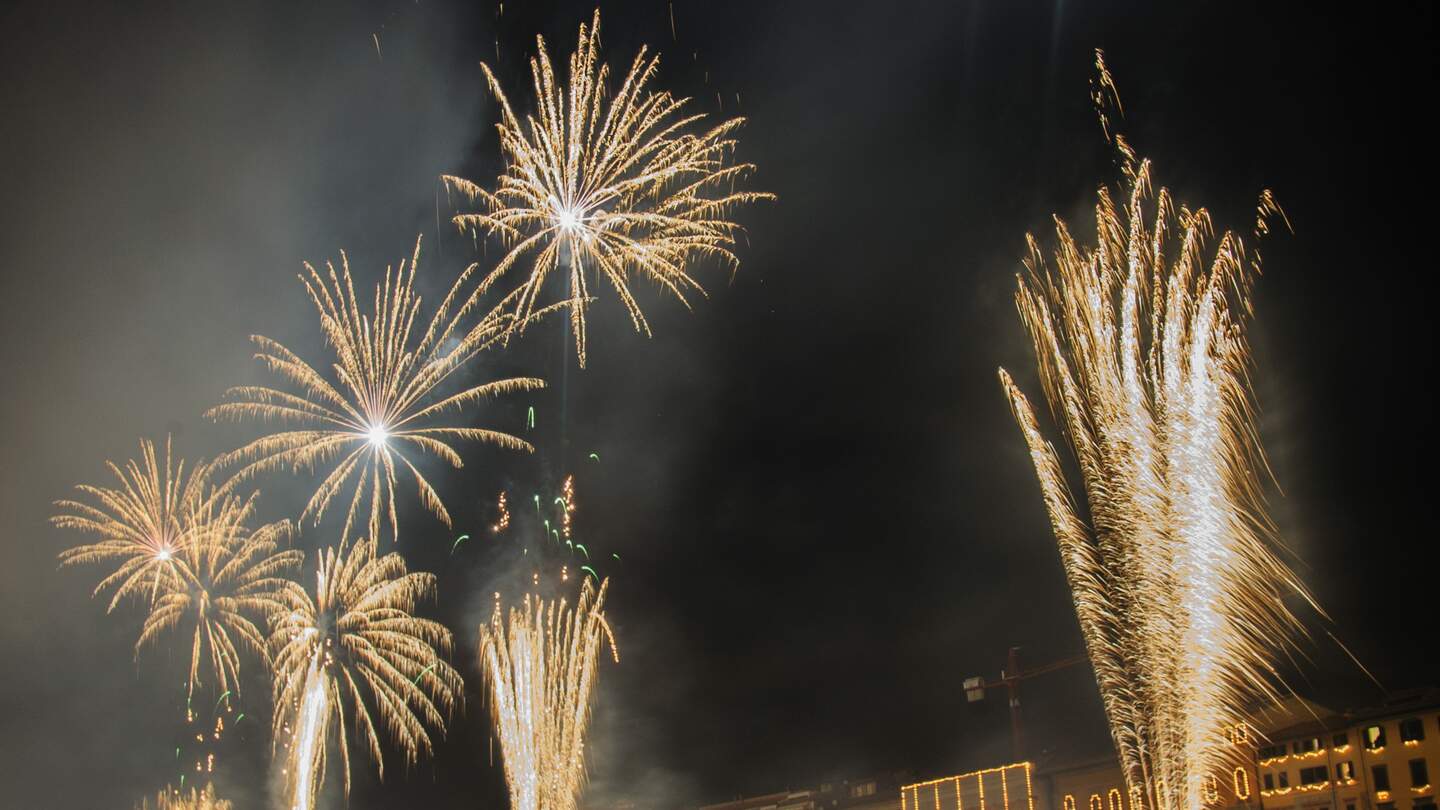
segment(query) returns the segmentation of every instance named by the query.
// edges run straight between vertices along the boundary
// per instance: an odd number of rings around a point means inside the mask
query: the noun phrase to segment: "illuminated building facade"
[[[1205,810],[1438,810],[1432,779],[1440,779],[1440,691],[1419,691],[1396,695],[1376,709],[1339,713],[1297,697],[1254,711],[1251,723],[1228,728],[1223,744],[1234,754],[1227,772],[1210,777],[1203,789]],[[706,806],[699,810],[1145,810],[1142,796],[1130,796],[1114,753],[1067,762],[1047,755],[1040,764],[1022,762],[921,781],[904,780],[903,775],[822,784],[819,789],[783,792]]]
[[[1024,762],[904,786],[901,791],[901,810],[1143,810],[1142,798],[1129,796],[1114,754],[1077,761],[1061,763],[1051,761],[1040,767]],[[1240,767],[1240,792],[1251,799],[1237,798],[1235,789],[1215,781],[1213,808],[1260,809],[1250,788],[1254,777],[1253,766]],[[1237,762],[1244,756],[1237,748]],[[1236,745],[1245,746],[1243,739]]]
[[[1436,810],[1436,791],[1431,782],[1440,774],[1440,691],[1415,691],[1394,696],[1380,707],[1364,711],[1340,713],[1319,709],[1301,722],[1270,732],[1256,749],[1257,782],[1264,810]]]
[[[1379,708],[1340,713],[1296,697],[1253,713],[1253,724],[1231,727],[1223,744],[1233,747],[1236,760],[1228,773],[1214,775],[1205,785],[1206,810],[1437,810],[1435,780],[1440,772],[1440,691],[1415,691],[1394,696]],[[1112,755],[1068,764],[1048,762],[1034,773],[1036,804],[1044,810],[1144,810],[1143,803],[1128,796],[1118,764]],[[905,810],[932,810],[927,806]]]

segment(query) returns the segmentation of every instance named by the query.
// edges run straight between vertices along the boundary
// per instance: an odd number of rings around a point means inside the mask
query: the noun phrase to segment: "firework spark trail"
[[[275,662],[273,735],[275,749],[286,748],[286,796],[291,807],[310,807],[323,782],[327,766],[325,748],[334,726],[347,797],[350,789],[349,740],[343,713],[349,704],[356,732],[368,749],[382,779],[385,767],[376,719],[401,750],[408,766],[434,749],[427,726],[443,734],[447,716],[463,698],[463,682],[459,673],[439,656],[451,653],[452,636],[441,624],[412,615],[417,601],[434,595],[435,577],[427,573],[407,572],[403,557],[393,553],[377,558],[375,540],[362,539],[349,546],[320,551],[314,597],[292,582],[288,592],[292,609],[275,624],[270,640]]]
[[[1206,248],[1212,233],[1208,212],[1177,206],[1164,188],[1151,193],[1151,164],[1136,158],[1101,106],[1102,122],[1122,154],[1128,197],[1121,207],[1104,187],[1098,192],[1096,246],[1086,248],[1057,217],[1052,264],[1032,236],[1026,273],[1018,279],[1017,305],[1035,346],[1043,390],[1077,461],[1091,523],[1078,514],[1057,451],[1044,437],[1028,400],[1002,368],[999,375],[1034,462],[1112,732],[1131,790],[1144,792],[1147,807],[1164,810],[1202,807],[1204,779],[1233,765],[1223,728],[1245,720],[1245,706],[1257,697],[1276,698],[1278,644],[1292,643],[1301,626],[1282,600],[1296,593],[1315,603],[1274,551],[1276,539],[1258,473],[1265,465],[1254,420],[1244,319],[1250,314],[1249,287],[1259,259],[1231,231],[1221,235],[1207,266]],[[1114,85],[1098,53],[1098,101],[1113,101]],[[1278,211],[1267,191],[1260,204],[1261,219]]]
[[[259,361],[298,390],[299,394],[259,385],[229,389],[226,401],[205,414],[215,420],[256,420],[303,424],[303,429],[273,432],[219,458],[217,467],[239,466],[231,484],[272,470],[306,471],[334,462],[302,512],[318,524],[331,501],[353,480],[354,489],[341,538],[345,542],[365,498],[370,500],[367,538],[379,537],[382,511],[387,515],[392,538],[399,536],[394,492],[399,464],[414,478],[423,505],[449,527],[451,519],[439,496],[401,448],[434,454],[459,469],[463,461],[449,442],[469,439],[529,452],[533,446],[515,436],[495,430],[434,424],[436,418],[482,399],[506,393],[543,388],[544,381],[532,378],[504,378],[436,397],[445,384],[476,355],[505,338],[514,326],[514,317],[502,310],[514,296],[506,297],[467,329],[462,325],[489,289],[489,281],[463,291],[475,265],[460,274],[417,342],[411,336],[422,301],[413,288],[421,243],[418,239],[411,259],[388,271],[376,287],[372,315],[365,315],[355,294],[347,257],[342,251],[340,272],[329,262],[325,276],[307,262],[302,280],[319,314],[327,344],[332,350],[336,384],[278,342],[253,335]]]
[[[609,581],[601,583],[598,590],[586,579],[573,609],[563,600],[547,602],[527,594],[521,608],[510,610],[507,623],[498,601],[488,627],[480,627],[480,658],[490,689],[492,707],[513,810],[574,810],[584,781],[584,741],[601,648],[608,643],[616,663],[619,659],[603,609]]]
[[[561,506],[561,515],[562,537],[568,541],[572,537],[573,514],[576,510],[574,480],[574,475],[570,474],[563,480],[562,493],[558,500]]]
[[[510,513],[508,507],[507,494],[505,491],[501,491],[498,496],[497,505],[498,517],[496,523],[492,524],[491,529],[492,533],[498,534],[507,530],[510,524]]]
[[[609,68],[600,60],[599,9],[589,26],[581,25],[576,50],[570,58],[568,84],[558,82],[543,38],[537,37],[537,56],[530,61],[537,111],[520,119],[488,64],[481,63],[491,91],[502,107],[498,130],[506,167],[493,194],[472,181],[446,175],[446,185],[483,204],[484,212],[461,214],[453,219],[460,230],[499,236],[509,248],[490,276],[498,279],[526,256],[533,255],[529,273],[512,305],[521,329],[540,297],[546,276],[566,266],[571,324],[579,366],[586,361],[586,311],[593,298],[586,270],[607,281],[625,306],[636,330],[649,336],[650,328],[629,286],[632,274],[649,279],[689,306],[687,292],[705,293],[688,269],[693,260],[710,256],[736,270],[740,262],[732,251],[740,226],[727,217],[739,205],[775,198],[769,193],[735,190],[756,168],[748,163],[725,165],[737,144],[734,135],[745,119],[732,118],[696,135],[688,131],[706,115],[684,111],[689,100],[647,88],[658,69],[658,57],[641,48],[617,92],[609,92]]]
[[[286,775],[294,779],[294,787],[290,795],[292,810],[310,810],[315,804],[318,792],[318,782],[324,771],[325,744],[328,736],[328,719],[330,714],[324,680],[320,672],[319,650],[305,674],[305,686],[298,711],[298,724],[294,736],[292,754],[287,763]]]
[[[78,485],[76,489],[95,503],[59,499],[54,505],[62,512],[50,519],[54,526],[99,536],[99,541],[65,550],[58,556],[62,566],[119,562],[115,571],[104,577],[92,592],[95,596],[110,588],[115,590],[106,610],[111,613],[124,597],[142,597],[148,588],[149,601],[153,603],[163,587],[178,583],[177,556],[182,547],[186,516],[205,496],[209,469],[203,464],[194,465],[187,477],[184,461],[172,457],[170,437],[166,437],[164,465],[160,465],[153,442],[140,440],[141,458],[128,460],[123,467],[107,460],[106,465],[119,483],[118,488]]]

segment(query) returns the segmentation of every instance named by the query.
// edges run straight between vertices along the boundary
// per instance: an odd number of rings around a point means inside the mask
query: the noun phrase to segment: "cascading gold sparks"
[[[492,273],[501,276],[527,256],[534,255],[528,275],[513,306],[522,329],[540,297],[548,274],[566,269],[571,322],[580,367],[586,360],[586,312],[592,297],[586,270],[607,281],[626,308],[637,331],[650,335],[648,324],[629,287],[632,275],[647,278],[689,306],[688,293],[705,291],[690,273],[689,263],[699,258],[715,258],[735,270],[739,262],[732,250],[740,226],[728,218],[733,207],[772,198],[773,194],[735,190],[756,168],[750,163],[725,165],[737,144],[734,135],[745,119],[735,117],[697,135],[688,131],[706,116],[685,110],[689,100],[647,87],[658,70],[658,57],[641,48],[617,93],[608,92],[609,69],[600,59],[599,10],[588,27],[581,24],[577,47],[570,60],[568,84],[559,84],[543,39],[537,36],[538,54],[530,60],[537,111],[520,120],[490,67],[481,63],[490,88],[502,108],[497,126],[506,167],[493,194],[472,182],[451,175],[443,178],[448,187],[482,203],[485,211],[458,215],[453,221],[463,230],[499,236],[510,248]]]
[[[448,527],[451,519],[438,494],[401,448],[434,454],[459,469],[463,461],[449,442],[471,439],[529,452],[532,445],[510,434],[488,429],[433,424],[438,417],[489,396],[544,387],[543,380],[522,377],[499,379],[436,398],[438,391],[472,358],[511,332],[513,317],[501,311],[504,300],[467,329],[462,325],[489,287],[484,283],[463,293],[473,265],[456,280],[417,342],[411,336],[422,301],[413,288],[421,243],[417,240],[413,258],[390,271],[376,288],[372,315],[363,314],[354,290],[347,258],[342,251],[340,272],[329,262],[325,276],[308,263],[302,280],[319,313],[326,341],[334,351],[334,383],[297,355],[271,339],[254,335],[259,361],[299,390],[299,394],[262,386],[235,387],[227,392],[228,401],[206,412],[212,419],[256,420],[301,423],[304,429],[279,431],[260,438],[216,460],[216,466],[241,465],[233,481],[281,468],[296,471],[334,462],[305,507],[303,515],[318,523],[331,501],[353,480],[354,485],[341,542],[347,539],[363,501],[369,499],[368,537],[379,537],[382,512],[387,515],[392,538],[399,535],[394,493],[398,465],[403,465],[416,482],[422,503]]]
[[[1090,522],[1077,513],[1058,455],[1042,434],[1030,404],[1003,368],[999,374],[1035,465],[1113,735],[1131,791],[1142,791],[1152,810],[1191,810],[1205,805],[1202,793],[1205,777],[1228,772],[1235,747],[1225,745],[1225,728],[1245,720],[1244,707],[1257,697],[1276,697],[1275,658],[1301,628],[1282,600],[1305,589],[1277,557],[1258,470],[1264,468],[1247,374],[1249,354],[1243,323],[1250,313],[1249,288],[1259,260],[1232,232],[1223,233],[1206,265],[1211,225],[1207,211],[1178,207],[1163,187],[1151,197],[1151,169],[1116,135],[1127,179],[1128,199],[1119,207],[1105,187],[1098,192],[1096,246],[1082,246],[1058,217],[1052,265],[1033,236],[1016,303],[1035,345],[1043,391],[1077,460]],[[1267,191],[1258,209],[1262,220],[1278,212]],[[1100,93],[1115,87],[1099,58]]]
[[[586,579],[573,609],[563,600],[549,602],[527,594],[521,608],[509,610],[508,623],[497,600],[489,625],[480,627],[480,661],[487,681],[513,810],[574,810],[585,779],[584,740],[597,673],[597,664],[602,645],[608,643],[615,662],[619,661],[613,638],[603,613],[608,579],[597,589]]]
[[[175,788],[169,788],[158,793],[153,806],[148,799],[136,806],[136,810],[232,810],[232,802],[217,798],[212,784],[202,789],[191,788],[188,793]]]
[[[136,647],[136,652],[180,624],[193,625],[188,686],[191,693],[200,681],[201,661],[208,661],[217,694],[240,690],[239,671],[241,650],[247,651],[269,666],[264,627],[286,607],[287,574],[300,568],[304,552],[277,548],[292,532],[290,521],[271,523],[252,531],[247,526],[254,514],[257,495],[244,498],[216,493],[190,508],[185,525],[184,540],[174,558],[176,575],[166,581],[145,620]]]
[[[206,495],[207,467],[197,463],[187,475],[185,461],[173,458],[170,440],[167,436],[163,466],[158,459],[154,443],[142,439],[140,460],[129,459],[123,467],[107,460],[106,465],[120,484],[116,487],[79,485],[75,488],[94,503],[62,499],[54,504],[61,513],[50,519],[58,528],[71,529],[98,536],[97,542],[71,548],[58,555],[62,565],[119,563],[95,588],[93,595],[115,589],[106,611],[110,612],[126,597],[144,598],[153,603],[161,591],[179,582],[179,559],[187,515]]]
[[[442,624],[412,615],[418,599],[434,596],[435,578],[429,573],[407,572],[403,557],[394,553],[377,558],[375,540],[362,538],[350,546],[320,551],[314,596],[293,583],[289,593],[293,606],[275,624],[270,640],[275,663],[273,731],[276,751],[283,751],[286,800],[289,808],[313,808],[326,771],[326,747],[334,727],[347,797],[350,789],[349,741],[344,708],[350,706],[356,732],[368,749],[382,779],[385,769],[377,720],[404,755],[407,766],[434,748],[427,726],[443,734],[447,717],[463,698],[463,678],[442,656],[450,655],[453,636]]]

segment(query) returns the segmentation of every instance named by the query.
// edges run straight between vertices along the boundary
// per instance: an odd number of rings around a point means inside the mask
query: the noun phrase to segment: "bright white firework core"
[[[574,210],[567,208],[559,208],[557,214],[557,220],[560,228],[566,230],[573,230],[580,224],[580,218]]]
[[[383,424],[376,424],[369,427],[366,434],[369,442],[376,447],[380,447],[384,446],[390,434]]]
[[[171,557],[171,550],[167,548],[160,550],[157,555],[158,559],[162,561],[168,561]]]

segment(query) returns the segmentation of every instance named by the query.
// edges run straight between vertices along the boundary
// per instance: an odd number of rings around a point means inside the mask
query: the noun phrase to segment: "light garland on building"
[[[964,810],[963,793],[969,780],[973,780],[974,792],[978,799],[978,810],[1034,810],[1034,799],[1031,774],[1032,764],[1028,762],[1021,762],[908,785],[901,787],[901,810],[918,810],[921,806],[920,789],[932,789],[935,810],[941,810],[941,788],[954,789],[956,798],[955,810]],[[986,806],[986,776],[999,775],[1001,804],[998,808]],[[1009,781],[1023,774],[1025,801],[1023,805],[1017,803],[1013,809],[1010,800]],[[1017,795],[1019,783],[1017,778]]]
[[[1242,767],[1236,767],[1233,772],[1233,776],[1232,780],[1235,796],[1241,800],[1247,800],[1250,796],[1250,788],[1247,770]]]

